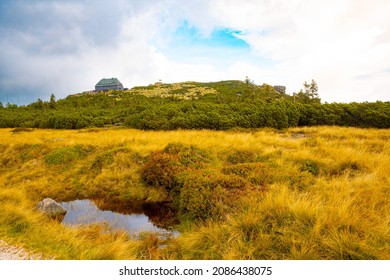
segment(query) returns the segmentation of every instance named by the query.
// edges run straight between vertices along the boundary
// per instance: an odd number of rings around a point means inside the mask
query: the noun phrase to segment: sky
[[[34,102],[39,98],[46,101],[53,93],[58,100],[71,94],[91,90],[101,78],[117,77],[127,88],[155,83],[160,80],[165,83],[192,81],[205,82],[227,80],[245,80],[248,76],[255,84],[286,85],[289,95],[302,89],[305,81],[315,80],[319,88],[319,95],[323,102],[341,102],[390,101],[390,0],[185,0],[61,0],[0,0],[0,102],[22,105]]]

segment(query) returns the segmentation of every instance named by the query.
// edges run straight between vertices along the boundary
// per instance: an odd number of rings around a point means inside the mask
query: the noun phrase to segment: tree
[[[313,78],[310,84],[305,81],[303,85],[304,89],[299,91],[298,94],[294,93],[294,100],[296,100],[303,103],[315,103],[319,104],[321,103],[321,99],[319,98],[318,91],[318,86],[314,79]]]
[[[248,85],[252,83],[249,77],[247,75],[245,79],[245,84]]]
[[[311,100],[315,99],[319,99],[318,92],[318,86],[314,79],[313,78],[310,84],[308,84],[305,80],[304,85],[304,91],[305,95],[307,95]]]
[[[35,103],[32,103],[32,104],[34,108],[39,110],[44,108],[44,103],[39,97]]]
[[[6,105],[6,108],[9,109],[15,109],[19,107],[15,104],[10,104],[9,101]]]
[[[245,81],[246,87],[245,92],[248,94],[252,94],[252,96],[255,92],[255,85],[253,80],[251,80],[247,75]]]
[[[3,105],[1,101],[0,103],[0,109],[4,108],[3,107]]]
[[[53,93],[52,93],[50,97],[49,106],[51,108],[55,108],[56,100],[56,99]]]

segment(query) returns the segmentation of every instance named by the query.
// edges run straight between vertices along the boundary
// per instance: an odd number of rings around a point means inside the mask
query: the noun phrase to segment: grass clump
[[[153,153],[141,170],[141,176],[147,185],[163,187],[169,191],[174,188],[176,176],[187,168],[191,168],[198,169],[211,161],[210,157],[206,153],[206,152],[194,146],[188,146],[178,143],[180,144],[168,144],[162,151]]]
[[[190,219],[200,219],[204,220],[209,218],[216,219],[222,219],[230,211],[234,209],[236,198],[247,188],[250,183],[241,177],[236,175],[226,175],[214,170],[192,170],[182,173],[178,179],[178,182],[174,199],[174,204],[178,209],[179,213]]]
[[[69,164],[72,163],[77,160],[86,157],[92,150],[92,148],[87,146],[79,145],[73,145],[75,146],[70,146],[57,149],[49,153],[45,156],[45,162],[49,165]]]
[[[308,172],[315,176],[318,176],[320,172],[320,168],[318,164],[315,162],[311,160],[305,160],[302,164],[300,168],[300,171],[303,172]]]
[[[169,144],[160,152],[153,153],[142,169],[142,177],[145,183],[152,186],[162,187],[168,192],[171,199],[179,214],[188,219],[199,219],[204,220],[209,218],[220,219],[224,217],[226,213],[234,209],[234,204],[235,198],[247,188],[255,188],[253,181],[258,181],[257,175],[256,165],[240,164],[234,165],[233,167],[220,169],[212,167],[213,159],[204,151],[194,146],[186,146],[182,144]],[[252,173],[250,177],[248,173]]]
[[[231,164],[250,163],[259,161],[262,159],[258,154],[253,151],[249,150],[236,150],[228,154],[227,158],[227,162]]]
[[[357,161],[351,160],[344,160],[333,167],[329,170],[329,174],[332,176],[341,176],[346,174],[349,176],[355,176],[359,173],[364,171],[364,167],[359,163]]]
[[[191,145],[192,146],[187,146],[180,143],[170,143],[164,148],[163,152],[172,155],[178,156],[180,164],[186,167],[201,167],[205,163],[211,162],[210,154],[209,156],[206,151],[198,148],[198,147]]]
[[[238,176],[244,179],[252,184],[256,185],[259,187],[265,187],[267,180],[266,169],[265,169],[263,164],[259,162],[255,163],[242,163],[231,165],[224,166],[221,170],[222,173],[228,175],[233,175]]]
[[[92,173],[98,173],[102,172],[102,169],[107,167],[113,164],[116,158],[119,158],[121,154],[126,154],[126,158],[127,156],[131,160],[135,159],[136,161],[141,159],[136,159],[139,155],[135,153],[130,149],[122,147],[118,147],[120,148],[115,148],[107,150],[105,150],[97,154],[92,162],[90,169],[94,172]]]

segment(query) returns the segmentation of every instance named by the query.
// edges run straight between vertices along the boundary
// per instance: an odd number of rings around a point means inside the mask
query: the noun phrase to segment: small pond
[[[106,224],[109,228],[125,230],[131,235],[136,237],[143,232],[155,232],[162,235],[171,235],[175,236],[179,233],[169,229],[174,222],[170,209],[162,204],[157,204],[141,205],[136,203],[126,207],[117,204],[111,205],[103,204],[98,207],[94,201],[90,200],[75,200],[73,201],[60,203],[67,211],[62,223],[66,225],[86,225],[99,223]]]

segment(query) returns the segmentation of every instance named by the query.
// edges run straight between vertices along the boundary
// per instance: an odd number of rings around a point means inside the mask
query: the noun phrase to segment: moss
[[[93,147],[89,146],[80,145],[76,145],[74,146],[69,146],[57,149],[49,153],[45,156],[45,162],[49,165],[68,164],[85,157],[93,150]]]

